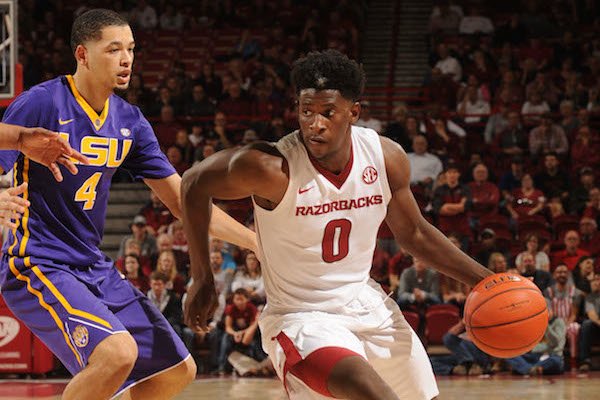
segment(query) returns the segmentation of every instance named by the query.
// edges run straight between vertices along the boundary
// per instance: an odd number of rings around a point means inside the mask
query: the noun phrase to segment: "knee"
[[[117,373],[125,372],[129,373],[133,367],[138,357],[138,349],[137,344],[132,336],[128,333],[119,333],[111,336],[102,341],[94,351],[90,360],[90,362],[94,361],[99,362],[103,365],[111,365],[112,369]]]
[[[184,385],[188,385],[190,383],[195,379],[197,372],[197,366],[193,358],[194,357],[189,356],[184,362],[181,367],[181,375],[180,373],[181,380]]]

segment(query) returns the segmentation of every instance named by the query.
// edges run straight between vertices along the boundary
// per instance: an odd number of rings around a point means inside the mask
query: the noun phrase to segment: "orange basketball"
[[[497,357],[504,358],[515,357],[529,351],[539,343],[543,337],[548,323],[548,312],[545,299],[540,291],[532,281],[522,276],[505,273],[499,273],[485,278],[475,286],[466,301],[464,312],[465,325],[469,336],[475,345],[487,354]]]

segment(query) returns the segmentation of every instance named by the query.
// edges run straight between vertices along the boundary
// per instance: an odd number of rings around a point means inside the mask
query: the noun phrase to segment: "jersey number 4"
[[[96,192],[97,188],[102,172],[96,172],[85,181],[75,194],[74,200],[78,202],[84,202],[83,206],[83,210],[91,210],[95,203],[97,193]]]
[[[322,257],[325,262],[332,263],[341,260],[347,256],[349,252],[349,238],[352,225],[351,221],[347,219],[337,219],[329,222],[325,227],[322,243]]]

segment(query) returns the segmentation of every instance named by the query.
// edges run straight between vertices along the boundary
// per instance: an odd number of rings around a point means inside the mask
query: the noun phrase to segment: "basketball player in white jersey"
[[[471,286],[492,273],[463,253],[423,218],[409,188],[409,161],[400,146],[369,129],[352,126],[360,114],[359,100],[364,86],[364,74],[358,64],[334,50],[311,54],[295,63],[291,74],[298,98],[300,129],[274,143],[258,143],[217,153],[185,173],[182,186],[184,223],[189,245],[194,285],[190,288],[186,308],[186,322],[197,329],[205,329],[207,320],[218,303],[209,263],[208,232],[211,198],[236,199],[252,196],[268,305],[259,319],[263,343],[291,399],[317,399],[332,398],[372,400],[402,399],[417,400],[434,398],[438,391],[429,361],[421,342],[404,319],[397,305],[369,277],[377,231],[384,218],[403,248],[444,273]]]

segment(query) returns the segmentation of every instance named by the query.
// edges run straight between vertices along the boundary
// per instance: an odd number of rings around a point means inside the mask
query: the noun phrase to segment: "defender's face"
[[[105,87],[123,90],[127,89],[129,85],[134,57],[134,49],[135,43],[133,38],[133,34],[129,25],[123,26],[109,26],[102,29],[100,41],[89,41],[85,43],[85,47],[87,55],[87,67],[96,79]]]
[[[336,90],[325,90],[305,89],[300,92],[299,101],[299,122],[303,141],[310,154],[317,160],[326,160],[343,149],[350,139],[350,132],[351,124],[357,121],[360,111],[360,105],[356,102],[346,99]]]

